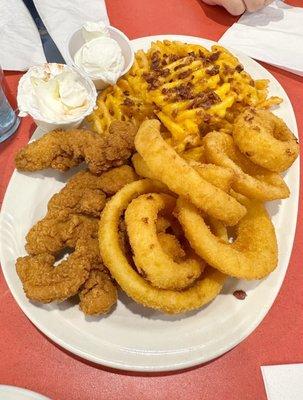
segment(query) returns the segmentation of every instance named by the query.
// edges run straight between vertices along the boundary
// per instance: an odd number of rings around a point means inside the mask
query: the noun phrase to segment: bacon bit
[[[133,106],[135,104],[134,101],[129,98],[125,98],[123,102],[123,105],[128,106]]]
[[[209,56],[208,59],[210,62],[214,62],[217,61],[221,53],[222,52],[218,51],[214,53]]]
[[[169,56],[169,60],[170,62],[174,62],[181,58],[181,57],[175,54],[174,56],[174,54],[170,54]]]
[[[190,74],[191,76],[192,70],[188,69],[190,70],[187,70],[182,72],[178,75],[178,79],[183,79],[189,76]]]
[[[125,96],[129,96],[130,95],[129,91],[125,91],[123,93]]]
[[[166,77],[167,76],[170,74],[170,70],[168,68],[164,68],[166,69],[159,70],[159,75],[162,76]]]
[[[240,73],[241,72],[244,70],[244,67],[240,64],[236,66],[235,70]]]
[[[204,119],[203,117],[203,121],[206,123],[209,123],[211,119],[211,116],[209,114],[205,114]]]
[[[163,88],[161,91],[161,93],[165,95],[169,93],[171,91],[167,88]]]
[[[214,104],[216,104],[221,102],[221,98],[213,91],[209,90],[211,91],[205,91],[201,93],[194,98],[189,105],[188,109],[198,108],[201,107],[205,109],[211,108],[210,107]]]
[[[213,68],[209,69],[206,70],[206,73],[211,76],[217,75],[219,73],[220,67],[217,65],[216,64]]]
[[[154,79],[154,76],[150,73],[146,73],[145,71],[142,75],[146,82],[149,83]]]
[[[204,53],[203,53],[201,49],[200,48],[198,52],[200,57],[204,59],[206,58]]]
[[[177,100],[178,99],[182,100],[191,99],[193,95],[192,93],[192,90],[193,84],[190,82],[186,83],[188,84],[182,84],[174,89],[175,92],[177,96]]]
[[[227,75],[233,75],[234,73],[233,67],[232,69],[230,66],[229,66],[225,64],[224,65],[224,74]]]
[[[233,295],[239,300],[244,300],[247,296],[246,292],[242,290],[238,290],[234,291]]]
[[[177,110],[173,110],[172,113],[172,117],[175,118],[176,118],[178,114]]]

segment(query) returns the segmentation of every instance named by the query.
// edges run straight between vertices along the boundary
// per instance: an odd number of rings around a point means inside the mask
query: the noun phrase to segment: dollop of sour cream
[[[34,118],[54,123],[67,122],[72,121],[84,115],[95,101],[95,93],[93,89],[90,91],[88,86],[84,84],[84,79],[81,75],[71,68],[65,65],[52,63],[54,64],[45,64],[41,66],[33,67],[21,78],[18,88],[18,93],[17,98],[20,116],[32,115]]]
[[[82,35],[85,42],[82,46],[76,53],[74,57],[74,61],[76,65],[94,79],[100,79],[109,84],[115,84],[119,77],[120,77],[124,67],[124,58],[120,46],[114,39],[110,38],[108,30],[104,23],[100,22],[101,23],[86,23],[82,28]]]
[[[101,22],[87,22],[82,26],[81,30],[83,38],[85,42],[89,42],[91,40],[102,36],[103,37],[110,37],[109,31],[107,26],[106,26],[104,22],[100,21]]]

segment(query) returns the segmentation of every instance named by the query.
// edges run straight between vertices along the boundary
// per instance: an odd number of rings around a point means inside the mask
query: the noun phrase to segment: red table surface
[[[272,308],[260,326],[245,340],[233,350],[213,361],[190,370],[172,373],[140,374],[115,371],[82,360],[66,352],[50,341],[34,327],[21,311],[12,297],[2,275],[0,277],[0,383],[24,387],[41,393],[55,400],[134,399],[206,399],[261,400],[266,399],[260,368],[261,365],[303,362],[303,303],[302,294],[303,278],[301,264],[301,255],[303,250],[302,219],[302,203],[300,204],[297,232],[290,264],[281,290]],[[107,4],[110,19],[112,24],[125,32],[131,39],[144,36],[159,34],[181,34],[198,36],[217,41],[224,32],[236,19],[217,7],[206,6],[198,0],[108,0]],[[14,168],[13,158],[17,150],[27,142],[36,127],[31,120],[27,118],[22,121],[18,134],[0,146],[0,200],[2,200],[9,180]],[[273,67],[266,66],[284,87],[290,98],[296,114],[300,133],[302,134],[303,122],[302,107],[303,79]],[[20,77],[20,73],[6,73],[7,79],[11,91],[15,95],[18,81]],[[301,0],[288,2],[297,6],[301,5]]]

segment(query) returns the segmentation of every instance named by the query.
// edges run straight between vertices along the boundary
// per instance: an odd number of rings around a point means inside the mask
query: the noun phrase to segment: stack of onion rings
[[[177,262],[167,255],[163,249],[158,238],[156,224],[158,214],[161,210],[167,213],[172,213],[176,204],[176,200],[172,196],[164,194],[154,194],[149,194],[140,196],[132,201],[125,212],[125,220],[129,239],[134,255],[134,260],[137,268],[153,286],[165,289],[183,289],[189,286],[200,276],[204,266],[203,260],[201,260],[191,252],[184,260]]]
[[[174,149],[167,144],[160,134],[160,122],[157,120],[147,120],[142,123],[137,133],[135,140],[135,147],[144,160],[154,177],[164,183],[173,192],[188,199],[199,208],[211,216],[224,222],[229,225],[234,225],[244,216],[246,212],[245,208],[232,197],[217,187],[203,179],[200,174],[176,153]]]
[[[137,174],[145,179],[125,185],[106,205],[102,214],[99,229],[99,240],[102,259],[114,278],[124,291],[138,303],[168,313],[180,313],[198,308],[214,299],[220,293],[227,276],[248,280],[264,278],[276,268],[278,261],[278,251],[275,230],[263,203],[265,201],[289,197],[289,188],[278,173],[293,162],[298,152],[297,143],[284,123],[268,112],[246,110],[238,117],[233,136],[222,132],[212,131],[202,138],[198,153],[203,155],[203,159],[191,158],[189,150],[185,159],[180,157],[161,135],[159,120],[147,120],[142,123],[135,139],[136,154],[131,159]],[[123,246],[121,243],[119,229],[121,220],[125,225]],[[261,130],[260,120],[266,118],[265,131]],[[270,152],[262,140],[270,146],[271,141],[276,141]],[[233,226],[234,234],[231,238],[227,226]],[[245,127],[248,139],[241,130],[241,124]],[[283,146],[287,156],[280,151]],[[263,154],[268,151],[268,157]]]
[[[142,194],[149,193],[156,193],[162,190],[158,185],[150,180],[140,180],[127,185],[111,198],[104,209],[100,222],[99,237],[100,249],[103,261],[110,271],[114,278],[125,292],[137,302],[149,307],[160,310],[167,313],[179,313],[199,308],[216,297],[221,290],[226,279],[226,275],[208,266],[202,274],[193,285],[186,289],[178,291],[179,290],[160,289],[153,286],[136,272],[132,267],[128,259],[124,253],[120,245],[119,234],[119,222],[120,218],[132,200]]]
[[[207,134],[204,138],[204,142],[208,161],[217,165],[230,169],[236,174],[232,184],[233,189],[238,192],[249,198],[264,201],[287,198],[289,195],[289,190],[285,182],[279,174],[267,170],[254,164],[238,150],[231,136],[225,133],[213,131]]]

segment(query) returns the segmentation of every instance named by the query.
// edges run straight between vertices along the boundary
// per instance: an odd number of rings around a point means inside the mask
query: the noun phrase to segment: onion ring
[[[286,184],[280,175],[276,173],[267,170],[254,164],[237,149],[231,136],[225,133],[213,131],[207,134],[203,139],[205,146],[206,154],[208,161],[226,168],[229,168],[234,171],[235,177],[232,183],[232,187],[235,191],[240,193],[249,198],[264,201],[287,198],[290,192]]]
[[[171,196],[164,194],[160,194],[148,193],[150,194],[140,196],[132,201],[125,211],[125,220],[130,244],[134,254],[134,261],[138,270],[153,286],[164,289],[184,289],[193,283],[200,275],[204,268],[203,261],[194,256],[193,252],[189,253],[185,260],[180,262],[176,262],[165,253],[158,239],[156,224],[158,214],[160,210],[171,215],[176,204],[176,200]]]
[[[176,236],[164,232],[160,232],[159,234],[158,232],[158,238],[159,242],[165,253],[169,256],[174,260],[179,260],[183,259],[186,255],[186,254],[180,243],[176,237]]]
[[[296,138],[286,125],[284,121],[267,110],[261,110],[247,109],[237,117],[234,125],[233,136],[235,143],[243,154],[247,156],[252,162],[262,167],[274,172],[282,172],[289,168],[297,157],[299,153],[299,146]]]
[[[121,215],[131,201],[140,194],[151,192],[159,192],[159,186],[150,180],[140,180],[127,185],[111,198],[111,199],[106,205],[101,216],[99,231],[99,241],[102,258],[114,278],[125,292],[137,302],[149,307],[173,314],[185,312],[191,310],[196,309],[208,303],[219,294],[226,279],[226,275],[208,266],[200,278],[194,285],[188,289],[181,291],[177,291],[154,288],[151,284],[146,281],[132,268],[122,250],[119,241],[119,220]]]
[[[214,164],[208,164],[202,163],[192,160],[188,160],[188,164],[196,170],[203,179],[217,187],[225,192],[229,192],[232,182],[234,178],[234,174],[232,170],[218,166]],[[132,158],[132,162],[136,172],[138,175],[144,177],[144,178],[155,179],[151,171],[139,153],[135,153]]]
[[[210,265],[224,273],[237,278],[250,280],[255,279],[260,279],[266,276],[276,268],[277,264],[277,243],[274,228],[270,219],[262,203],[255,201],[246,201],[245,205],[247,209],[247,213],[239,223],[236,228],[237,239],[232,243],[228,243],[211,232],[198,209],[182,197],[177,200],[176,214],[183,228],[185,235],[191,246],[195,251],[199,255]]]
[[[146,120],[141,125],[135,139],[135,146],[154,176],[169,187],[175,193],[188,198],[191,202],[211,216],[229,225],[234,225],[244,216],[246,212],[245,208],[233,198],[226,193],[205,180],[183,159],[176,153],[174,149],[167,144],[160,134],[160,122],[157,120]]]

